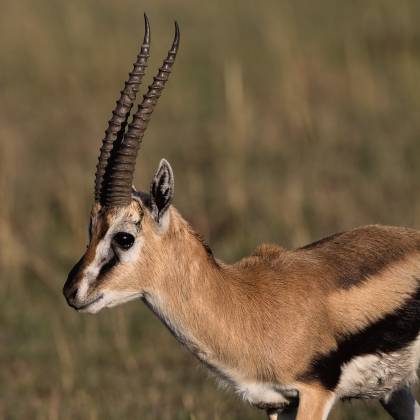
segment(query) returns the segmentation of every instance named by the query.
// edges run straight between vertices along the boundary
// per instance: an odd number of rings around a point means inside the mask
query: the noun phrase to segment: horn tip
[[[144,13],[144,20],[145,30],[143,43],[145,44],[149,44],[150,42],[150,25],[149,20],[146,13]]]
[[[175,34],[171,51],[175,52],[178,50],[180,37],[180,32],[178,23],[175,19],[174,23],[175,27]]]

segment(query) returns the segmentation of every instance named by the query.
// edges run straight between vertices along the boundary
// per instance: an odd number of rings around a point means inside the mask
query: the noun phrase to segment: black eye
[[[128,233],[124,232],[119,232],[114,235],[113,240],[117,243],[119,247],[126,250],[130,248],[134,243],[135,239],[134,236]]]

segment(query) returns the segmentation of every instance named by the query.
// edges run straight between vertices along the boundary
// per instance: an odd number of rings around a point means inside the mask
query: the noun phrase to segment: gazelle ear
[[[150,191],[151,207],[152,215],[157,223],[161,221],[163,216],[171,203],[174,193],[174,178],[172,169],[168,161],[163,158],[160,163],[151,185]]]

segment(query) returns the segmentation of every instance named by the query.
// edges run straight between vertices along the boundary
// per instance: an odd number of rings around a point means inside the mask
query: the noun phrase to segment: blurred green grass
[[[259,242],[277,242],[292,248],[333,232],[368,223],[383,223],[420,227],[420,26],[420,4],[415,1],[275,1],[258,2],[227,0],[202,3],[185,0],[174,2],[88,0],[67,2],[5,0],[0,17],[0,306],[0,418],[9,419],[129,419],[263,419],[263,415],[217,387],[207,374],[138,301],[92,317],[75,314],[66,305],[60,293],[68,270],[84,249],[88,215],[93,193],[93,177],[100,141],[116,96],[135,56],[143,30],[142,12],[147,10],[152,26],[151,78],[171,42],[173,19],[178,19],[182,32],[181,50],[172,77],[145,138],[137,169],[137,186],[146,190],[159,159],[166,156],[175,167],[177,208],[208,239],[218,257],[232,261],[251,251]],[[374,403],[339,404],[331,417],[336,420],[387,418]]]

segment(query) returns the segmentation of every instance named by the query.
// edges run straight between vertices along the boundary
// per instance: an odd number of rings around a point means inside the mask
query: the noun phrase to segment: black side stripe
[[[414,294],[397,310],[359,332],[354,334],[339,338],[337,349],[327,354],[318,356],[312,361],[310,369],[298,378],[303,381],[315,381],[319,382],[326,388],[330,390],[334,390],[339,382],[343,364],[347,363],[354,357],[363,355],[394,352],[405,347],[415,340],[419,333],[420,321],[420,286]]]

